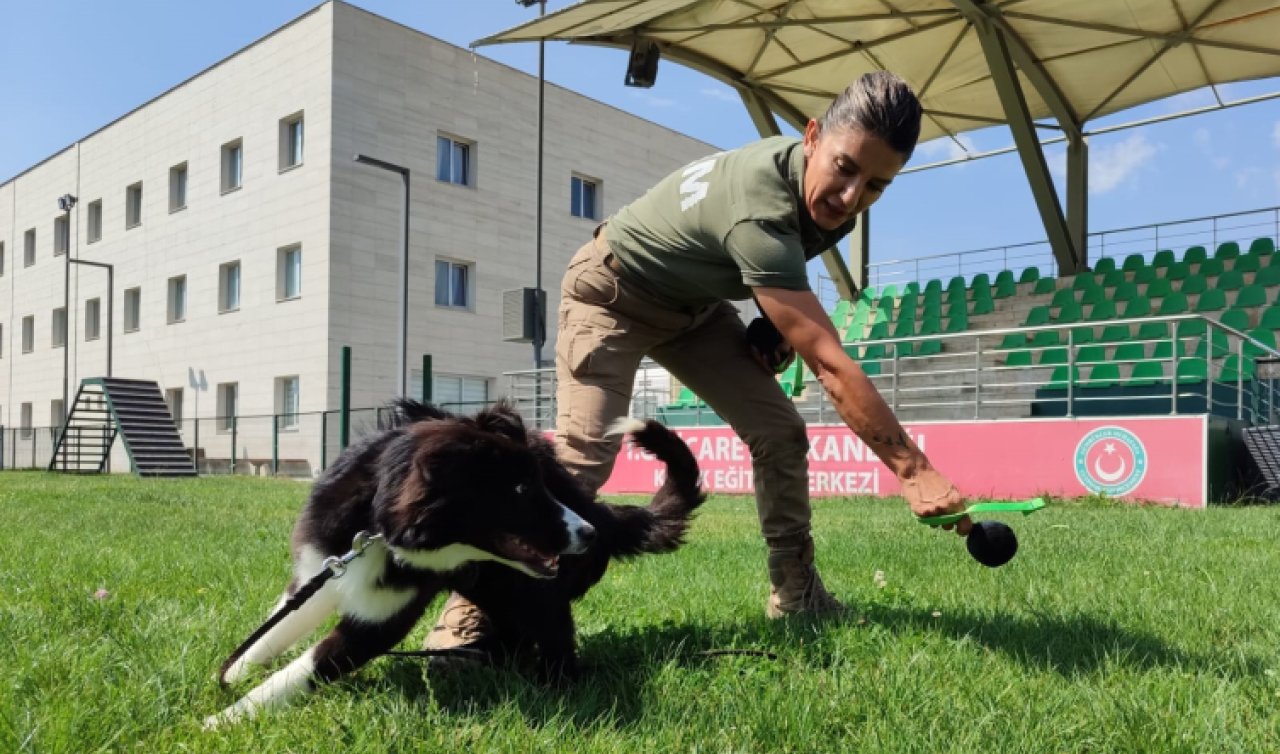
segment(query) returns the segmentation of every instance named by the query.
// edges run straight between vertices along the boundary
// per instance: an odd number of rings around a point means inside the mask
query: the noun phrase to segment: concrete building
[[[332,0],[306,14],[0,185],[0,422],[13,429],[61,425],[65,356],[71,401],[81,379],[105,374],[110,340],[114,375],[158,381],[193,446],[197,416],[204,456],[230,458],[234,414],[237,458],[278,455],[320,466],[319,413],[339,408],[341,346],[353,347],[352,407],[375,406],[395,395],[402,185],[396,174],[352,161],[357,152],[411,169],[408,363],[416,369],[423,353],[433,355],[436,400],[491,400],[502,390],[501,373],[532,366],[531,346],[501,340],[502,291],[534,285],[537,79],[344,3]],[[546,86],[543,279],[554,318],[560,272],[597,223],[673,169],[716,148],[556,86]],[[102,267],[70,264],[69,313],[63,310],[66,256],[113,266],[113,291]],[[78,198],[68,214],[57,205],[64,194]],[[420,371],[414,371],[409,394],[420,391]]]

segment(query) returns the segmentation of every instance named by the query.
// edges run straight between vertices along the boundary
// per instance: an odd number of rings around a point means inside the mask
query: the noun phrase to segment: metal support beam
[[[755,91],[739,88],[737,90],[750,117],[758,132],[763,137],[781,135],[780,128],[772,112],[765,101]]]
[[[1066,157],[1067,175],[1066,189],[1067,199],[1067,219],[1068,233],[1077,255],[1080,269],[1088,269],[1088,144],[1083,137],[1077,136],[1068,141]]]

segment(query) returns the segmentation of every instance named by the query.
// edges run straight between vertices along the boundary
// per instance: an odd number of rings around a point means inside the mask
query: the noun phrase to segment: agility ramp
[[[154,381],[113,378],[90,378],[82,381],[74,403],[58,436],[48,470],[69,473],[101,473],[105,469],[116,436],[122,439],[134,473],[145,477],[193,477],[198,474],[159,388]]]

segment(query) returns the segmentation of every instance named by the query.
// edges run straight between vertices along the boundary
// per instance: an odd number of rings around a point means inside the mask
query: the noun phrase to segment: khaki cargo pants
[[[605,439],[605,431],[615,420],[628,414],[635,376],[643,355],[652,357],[725,419],[751,451],[760,528],[767,539],[788,537],[809,532],[811,513],[808,494],[807,435],[805,424],[774,378],[752,356],[745,339],[745,328],[734,307],[726,303],[682,310],[661,303],[616,270],[601,231],[599,237],[581,248],[570,262],[562,283],[556,359],[558,385],[556,447],[567,467],[593,491],[602,486],[611,473],[620,445],[618,438]]]

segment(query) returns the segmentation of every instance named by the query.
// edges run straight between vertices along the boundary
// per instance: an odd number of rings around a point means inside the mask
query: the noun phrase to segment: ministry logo
[[[1117,426],[1106,426],[1091,431],[1077,445],[1074,460],[1075,473],[1079,481],[1091,492],[1116,496],[1125,494],[1135,489],[1145,476],[1147,465],[1146,451],[1138,438],[1128,430]]]

